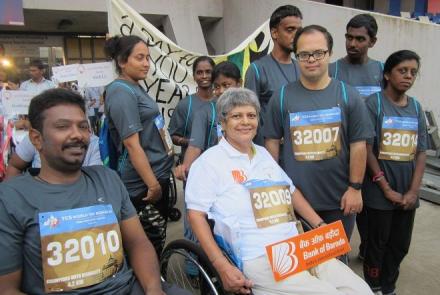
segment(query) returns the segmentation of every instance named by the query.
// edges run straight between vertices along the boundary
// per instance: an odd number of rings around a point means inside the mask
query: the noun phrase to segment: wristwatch
[[[362,187],[362,183],[350,182],[349,183],[349,187],[350,187],[356,190],[360,190]]]

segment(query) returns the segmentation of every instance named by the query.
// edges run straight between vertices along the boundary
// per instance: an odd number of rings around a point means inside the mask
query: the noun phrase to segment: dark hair
[[[114,60],[117,72],[120,74],[121,73],[121,69],[119,65],[119,61],[123,63],[127,61],[135,46],[137,43],[142,42],[148,46],[147,42],[135,35],[128,36],[115,36],[105,41],[104,50],[107,56]]]
[[[302,14],[298,7],[291,5],[284,5],[279,7],[271,14],[269,25],[270,29],[272,29],[278,26],[282,20],[286,17],[292,16],[297,17],[301,19],[303,18]]]
[[[213,82],[221,75],[225,76],[225,77],[233,79],[237,82],[239,82],[241,78],[241,76],[240,69],[233,63],[229,61],[223,61],[215,66],[212,73],[211,78],[212,82]]]
[[[367,31],[370,38],[375,38],[377,34],[378,28],[377,22],[376,21],[374,17],[368,14],[360,14],[355,16],[347,23],[346,29],[348,32],[349,27],[355,28],[359,28],[364,27]]]
[[[419,55],[415,52],[410,50],[401,50],[393,53],[389,56],[385,62],[383,72],[383,77],[382,82],[384,90],[387,86],[387,82],[385,78],[385,74],[389,74],[396,66],[405,61],[410,60],[414,60],[418,63],[418,68],[420,68],[420,59]]]
[[[304,34],[309,34],[313,32],[321,32],[325,37],[327,42],[327,46],[330,54],[332,53],[333,43],[333,39],[330,33],[323,27],[319,25],[310,25],[299,29],[296,34],[293,43],[293,51],[296,55],[297,51],[297,44],[300,37]]]
[[[78,94],[70,90],[61,88],[57,88],[53,89],[50,89],[43,92],[33,98],[29,106],[28,118],[32,127],[42,133],[43,131],[43,122],[45,118],[44,114],[47,109],[60,105],[71,105],[78,106],[85,114],[85,102],[83,98]]]
[[[33,60],[29,63],[29,67],[35,67],[41,70],[43,70],[45,68],[43,62],[39,59],[35,59]]]
[[[193,74],[195,74],[196,70],[197,67],[200,62],[207,61],[212,67],[213,68],[215,67],[215,63],[213,59],[211,57],[207,56],[200,56],[195,59],[195,60],[192,67],[193,71]]]

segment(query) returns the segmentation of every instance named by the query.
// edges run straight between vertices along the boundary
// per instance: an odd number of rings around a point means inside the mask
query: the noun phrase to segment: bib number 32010
[[[114,229],[105,234],[101,232],[95,238],[90,235],[83,236],[79,239],[73,238],[66,240],[63,244],[57,241],[50,242],[45,249],[53,255],[47,259],[47,263],[51,266],[56,266],[62,264],[63,262],[67,264],[79,261],[82,259],[87,260],[94,258],[96,253],[98,250],[102,256],[107,255],[108,252],[115,253],[120,249],[120,243],[118,234]]]

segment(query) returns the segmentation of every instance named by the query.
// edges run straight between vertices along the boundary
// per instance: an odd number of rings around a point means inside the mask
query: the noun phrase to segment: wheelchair
[[[174,222],[178,221],[181,217],[182,215],[181,211],[177,208],[175,207],[177,202],[177,185],[175,177],[173,172],[171,172],[170,177],[170,183],[169,188],[170,186],[169,195],[168,205],[169,211],[168,218],[169,220]]]
[[[231,294],[224,290],[219,276],[217,272],[210,262],[208,258],[199,245],[191,241],[183,239],[179,239],[171,242],[167,245],[161,255],[160,266],[161,274],[164,280],[168,282],[176,285],[195,294],[205,295],[222,295]],[[197,270],[198,275],[192,278],[186,272],[186,268],[188,263]]]
[[[224,290],[219,274],[217,272],[202,249],[200,245],[185,239],[179,239],[171,242],[167,245],[161,255],[160,266],[161,274],[164,280],[168,282],[176,285],[195,294],[206,295],[227,295],[234,294]],[[312,226],[305,221],[302,217],[298,216],[296,224],[299,232],[311,230]],[[192,277],[186,273],[189,262],[192,268],[197,270],[198,275]],[[224,250],[223,252],[227,259],[233,264],[232,260],[226,254]],[[213,220],[207,221],[213,230]]]

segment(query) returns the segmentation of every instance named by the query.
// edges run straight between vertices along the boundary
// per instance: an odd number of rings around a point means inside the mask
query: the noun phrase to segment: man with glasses
[[[377,40],[376,36],[378,28],[375,18],[368,14],[360,14],[353,17],[346,26],[345,43],[347,55],[333,63],[329,65],[329,73],[330,77],[343,81],[353,86],[358,90],[362,97],[366,97],[381,90],[381,86],[383,66],[382,62],[369,58],[368,54],[368,50],[374,46]]]
[[[340,81],[332,79],[328,76],[328,67],[333,45],[332,35],[324,28],[315,24],[299,30],[296,35],[293,46],[299,64],[300,72],[300,80],[284,86],[271,98],[265,118],[264,134],[266,147],[277,162],[282,155],[286,172],[299,189],[303,192],[308,201],[326,223],[342,220],[347,236],[350,237],[354,226],[355,214],[362,210],[362,200],[361,189],[366,163],[366,139],[375,135],[367,116],[367,112],[358,92],[353,88]],[[284,138],[284,147],[281,155],[279,147],[281,138]]]
[[[293,59],[291,55],[293,51],[292,45],[296,32],[302,25],[302,13],[296,6],[288,5],[278,7],[272,14],[269,23],[271,35],[274,45],[271,53],[260,58],[251,64],[246,73],[245,82],[244,86],[256,93],[259,99],[261,107],[259,127],[254,142],[260,145],[264,145],[264,139],[261,131],[264,124],[263,117],[267,107],[269,100],[275,91],[279,89],[282,85],[298,80],[299,76],[299,70],[297,62]]]

